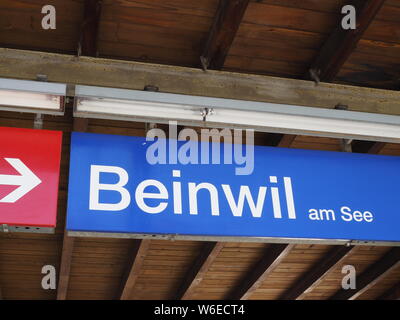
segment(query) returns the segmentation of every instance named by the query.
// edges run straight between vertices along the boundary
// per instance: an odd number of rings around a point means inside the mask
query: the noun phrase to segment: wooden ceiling
[[[50,0],[45,3],[54,5],[57,11],[56,30],[43,30],[41,26],[43,0],[2,0],[0,4],[0,46],[5,47],[96,56],[201,68],[201,55],[209,59],[209,68],[293,78],[309,78],[309,68],[324,66],[315,65],[319,57],[324,63],[328,59],[337,59],[341,62],[334,67],[329,77],[321,75],[320,80],[396,90],[399,86],[399,64],[397,60],[400,48],[400,0],[252,0],[223,1],[215,0],[191,1],[187,0]],[[357,32],[343,34],[337,31],[342,16],[340,10],[344,4],[354,4],[359,12]],[[330,47],[324,54],[321,49],[325,46]]]
[[[139,61],[304,79],[310,79],[310,69],[315,70],[313,80],[342,83],[396,90],[399,84],[399,65],[397,60],[400,44],[400,0],[374,0],[356,1],[334,0],[265,0],[261,1],[175,0],[48,0],[45,4],[55,5],[57,12],[57,30],[42,30],[41,25],[43,0],[0,0],[0,47],[13,48]],[[81,121],[72,117],[71,105],[63,117],[45,117],[44,129],[62,130],[64,134],[57,229],[54,235],[0,233],[0,296],[4,299],[297,299],[400,299],[400,248],[366,246],[348,247],[304,244],[286,245],[255,243],[209,243],[188,241],[70,238],[64,234],[66,208],[70,134],[72,130],[125,135],[145,135],[144,123],[97,120]],[[341,151],[340,141],[336,139],[286,135],[277,140],[272,135],[260,135],[256,138],[259,144],[311,149]],[[359,32],[343,32],[337,29],[341,5],[352,3],[359,9]],[[400,146],[395,144],[356,143],[352,144],[354,151],[400,156]],[[0,111],[0,126],[32,128],[33,116]],[[54,265],[59,272],[58,290],[42,290],[41,285],[41,267],[48,264]],[[342,265],[353,264],[359,276],[357,290],[341,291]]]

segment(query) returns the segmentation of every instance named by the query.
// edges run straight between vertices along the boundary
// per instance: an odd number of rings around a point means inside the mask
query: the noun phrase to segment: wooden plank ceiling
[[[41,0],[1,0],[0,5],[0,47],[15,48],[140,61],[304,79],[310,78],[310,69],[314,69],[312,80],[335,82],[396,90],[399,86],[400,0],[373,0],[357,1],[335,0],[271,0],[253,1],[201,0],[48,0],[57,10],[57,30],[41,30]],[[45,117],[44,129],[62,130],[64,134],[57,229],[55,235],[14,234],[0,233],[0,296],[4,299],[257,299],[400,299],[400,249],[385,247],[340,247],[324,245],[285,245],[254,243],[236,243],[86,238],[69,238],[64,234],[70,135],[71,130],[101,133],[144,136],[145,124],[115,121],[73,119],[70,104],[64,117]],[[285,135],[257,134],[257,144],[310,149],[340,151],[342,147],[337,139]],[[344,32],[337,29],[341,7],[345,4],[355,4],[360,11],[359,32]],[[378,144],[371,142],[353,142],[353,151],[375,153],[400,156],[400,146],[395,144]],[[1,111],[0,126],[32,128],[34,116]],[[59,271],[58,290],[42,290],[41,285],[41,267],[47,264],[54,265]],[[342,266],[348,264],[355,266],[360,282],[356,290],[343,292],[341,288]]]
[[[194,67],[201,67],[200,57],[212,58],[216,61],[209,61],[210,68],[294,78],[303,78],[315,61],[324,45],[338,25],[341,17],[340,10],[343,5],[352,4],[360,8],[359,31],[360,40],[346,58],[343,67],[328,81],[396,90],[399,86],[399,64],[397,60],[400,44],[400,0],[323,0],[309,0],[305,1],[291,0],[242,0],[234,1],[204,0],[200,1],[188,0],[49,0],[48,4],[54,5],[57,10],[57,30],[42,30],[41,25],[43,0],[2,0],[0,4],[0,46],[5,47],[78,54],[82,37],[91,38],[90,50],[86,51],[88,44],[84,44],[79,54]],[[367,7],[367,13],[363,12],[362,7]]]

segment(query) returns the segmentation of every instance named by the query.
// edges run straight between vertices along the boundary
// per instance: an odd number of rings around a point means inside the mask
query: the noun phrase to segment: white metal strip
[[[363,241],[355,240],[333,239],[320,239],[286,238],[253,237],[233,237],[203,236],[170,234],[146,234],[124,233],[87,232],[81,231],[67,231],[69,236],[78,237],[122,238],[129,239],[147,239],[168,240],[172,241],[177,240],[206,241],[231,242],[246,242],[269,243],[284,243],[307,244],[343,245],[357,245],[380,246],[400,246],[400,242],[378,241]]]

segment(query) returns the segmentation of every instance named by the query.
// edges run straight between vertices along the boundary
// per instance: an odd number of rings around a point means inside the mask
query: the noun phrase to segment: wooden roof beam
[[[78,55],[89,56],[97,56],[97,46],[98,30],[101,12],[101,8],[102,0],[84,0],[84,16],[82,25],[80,38],[78,50]]]
[[[382,294],[377,300],[400,300],[400,282],[397,283],[397,284]]]
[[[67,230],[64,230],[63,244],[61,256],[60,271],[58,288],[57,293],[57,300],[65,300],[67,296],[68,286],[69,286],[70,272],[74,243],[74,237],[69,237],[67,234]],[[87,131],[88,125],[88,119],[80,118],[73,118],[73,131],[83,132]]]
[[[386,0],[366,0],[362,1],[358,0],[353,0],[346,4],[353,5],[356,10],[357,24],[356,29],[343,30],[340,19],[338,22],[337,26],[323,46],[318,55],[315,59],[310,68],[318,77],[319,81],[332,82],[345,62],[357,46],[357,44],[370,24],[373,20]],[[308,73],[304,76],[308,79],[312,79],[310,73]]]
[[[222,69],[229,50],[233,42],[250,0],[220,0],[218,8],[203,52],[201,58],[200,58],[204,69]]]
[[[277,147],[288,148],[289,148],[296,138],[296,135],[290,134],[283,134],[277,145]]]
[[[375,154],[379,154],[382,149],[384,148],[385,144],[384,142],[380,142],[362,141],[353,141],[352,146],[352,148],[353,152],[362,153]]]
[[[224,243],[220,242],[208,242],[204,244],[201,252],[195,261],[193,265],[185,277],[180,289],[179,290],[176,299],[186,300],[191,299],[196,288],[201,282],[212,264],[224,246]]]
[[[364,1],[354,0],[347,4],[352,5],[356,8],[357,20],[357,26],[355,30],[344,30],[341,26],[341,20],[339,21],[337,26],[323,46],[306,74],[304,75],[305,79],[310,79],[315,81],[332,82],[345,62],[356,47],[358,42],[386,0],[366,0]],[[289,147],[295,136],[291,138],[284,135],[281,142],[284,147]],[[378,149],[382,146],[378,144],[370,148],[374,149]],[[379,153],[374,150],[370,153]]]
[[[328,253],[303,275],[300,278],[294,285],[283,293],[280,297],[281,300],[302,299],[305,294],[316,288],[321,281],[347,257],[354,251],[356,247],[348,247],[334,246]],[[355,141],[352,144],[352,152],[366,153],[371,154],[378,154],[385,144],[384,142]],[[296,137],[292,135],[286,135],[282,138],[281,142],[286,140],[289,141],[289,147],[294,138],[289,137]]]
[[[323,279],[333,270],[348,257],[350,253],[354,250],[352,246],[335,246],[330,250],[308,270],[298,278],[299,279],[278,298],[281,300],[299,300],[303,298],[305,294],[311,291],[320,284]]]
[[[120,300],[128,300],[135,284],[138,278],[146,255],[149,249],[150,243],[151,240],[134,240],[132,254],[129,261],[125,276],[122,282],[120,297],[119,295]]]
[[[396,268],[400,266],[400,247],[396,247],[391,249],[379,260],[366,269],[361,275],[357,276],[357,289],[350,289],[346,290],[342,289],[335,293],[329,300],[352,300],[356,299],[377,283],[389,273]]]
[[[244,279],[240,283],[237,287],[233,288],[227,299],[236,300],[245,300],[249,299],[252,294],[258,289],[267,278],[276,268],[289,253],[294,246],[294,244],[270,244],[261,260],[253,267],[249,271]]]
[[[69,285],[70,273],[74,243],[74,237],[70,237],[67,235],[67,231],[64,231],[63,245],[62,250],[61,259],[61,263],[59,275],[59,279],[57,293],[57,300],[66,300],[67,296],[67,293]]]
[[[348,110],[381,114],[387,114],[400,115],[400,91],[386,90],[327,83],[320,83],[317,87],[310,81],[229,72],[213,71],[204,72],[197,69],[181,67],[142,63],[138,62],[87,57],[77,58],[69,55],[20,50],[0,48],[0,77],[33,80],[45,71],[49,82],[56,82],[140,90],[150,83],[162,89],[163,92],[265,102],[296,105],[333,109],[339,102],[348,106]]]

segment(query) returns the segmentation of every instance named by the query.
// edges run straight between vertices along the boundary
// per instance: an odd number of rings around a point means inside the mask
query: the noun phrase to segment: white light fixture
[[[349,139],[367,140],[400,143],[400,116],[386,115],[369,113],[271,103],[216,98],[120,89],[83,86],[75,86],[76,103],[74,113],[75,117],[141,121],[163,123],[174,120],[183,125],[193,125],[205,127],[249,128],[259,131],[331,137]]]
[[[8,79],[0,78],[0,110],[46,114],[56,115],[60,115],[64,114],[64,98],[66,95],[66,84],[51,83],[38,81]]]
[[[152,92],[120,89],[92,87],[76,85],[75,90],[75,105],[74,116],[84,118],[98,118],[103,119],[141,121],[149,122],[166,123],[169,121],[174,121],[195,124],[203,119],[199,106],[184,103],[168,102],[169,94]]]

